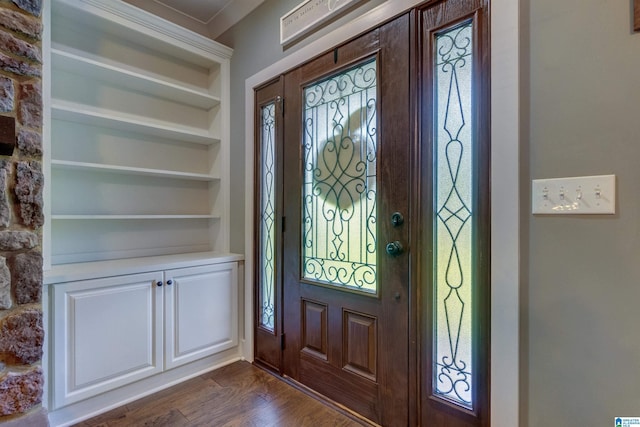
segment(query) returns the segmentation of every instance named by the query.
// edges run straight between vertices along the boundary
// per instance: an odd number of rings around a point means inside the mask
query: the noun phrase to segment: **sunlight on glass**
[[[373,293],[377,292],[376,279],[376,186],[377,128],[376,103],[377,97],[376,60],[371,60],[363,64],[309,86],[304,89],[303,181],[302,196],[302,232],[303,278],[326,284],[351,288]]]
[[[260,322],[261,326],[271,331],[274,331],[274,296],[275,274],[274,262],[275,234],[275,113],[275,103],[270,103],[261,108],[261,145],[262,149],[261,174],[261,226],[260,234],[261,238],[260,247],[262,255],[260,259],[261,265],[261,290],[260,295],[261,311]]]
[[[435,242],[435,264],[434,269],[435,293],[434,310],[436,323],[433,376],[434,394],[468,408],[473,408],[472,357],[473,351],[472,328],[472,241],[473,171],[472,158],[473,154],[472,117],[472,22],[440,33],[436,37],[435,59],[436,111],[435,177],[434,182],[436,209]]]

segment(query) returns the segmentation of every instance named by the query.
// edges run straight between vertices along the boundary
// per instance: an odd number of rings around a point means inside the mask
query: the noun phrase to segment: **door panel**
[[[409,300],[408,243],[410,220],[408,212],[409,158],[411,143],[410,111],[409,16],[405,15],[296,69],[285,75],[285,164],[284,183],[286,228],[284,235],[284,330],[286,337],[283,370],[285,374],[318,392],[376,422],[386,425],[408,425],[408,304]],[[391,241],[405,247],[394,255],[387,255],[386,248]],[[405,223],[391,223],[395,211],[403,213]]]

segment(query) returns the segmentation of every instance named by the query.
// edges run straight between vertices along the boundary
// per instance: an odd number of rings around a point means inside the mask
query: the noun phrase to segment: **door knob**
[[[392,256],[396,256],[401,254],[403,250],[403,248],[402,244],[398,241],[393,241],[395,242],[389,242],[386,246],[386,250],[387,254]]]

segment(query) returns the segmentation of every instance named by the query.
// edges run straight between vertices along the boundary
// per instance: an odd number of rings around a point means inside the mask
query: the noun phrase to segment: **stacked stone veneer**
[[[41,85],[42,63],[42,20],[41,16],[42,0],[0,0],[0,115],[15,118],[16,148],[11,156],[0,156],[0,424],[46,426],[46,413],[41,405],[44,387],[44,377],[41,365],[44,337],[42,309],[42,279],[41,228],[43,224],[42,121],[43,106]]]

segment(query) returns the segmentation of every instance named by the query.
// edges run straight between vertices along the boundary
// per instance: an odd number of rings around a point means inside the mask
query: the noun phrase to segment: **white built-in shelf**
[[[44,284],[51,284],[63,283],[71,281],[91,279],[97,277],[125,275],[151,271],[158,271],[179,268],[192,267],[217,263],[234,262],[243,260],[243,256],[239,254],[226,252],[198,252],[181,254],[132,258],[117,260],[98,261],[56,265],[44,273]]]
[[[132,167],[92,163],[53,159],[51,162],[52,167],[56,169],[79,170],[98,172],[105,172],[132,175],[138,175],[156,177],[197,181],[203,181],[210,182],[219,181],[219,178],[210,175],[204,174],[155,169]]]
[[[168,139],[209,145],[220,142],[219,138],[202,129],[157,120],[146,117],[129,114],[81,104],[54,99],[51,108],[53,119],[61,120],[117,129],[126,131],[151,135]]]
[[[214,215],[58,215],[54,214],[50,217],[54,220],[147,220],[170,219],[219,219],[219,217]]]
[[[58,48],[52,48],[51,53],[52,65],[53,69],[62,70],[81,75],[89,75],[96,79],[108,82],[123,87],[187,105],[208,110],[220,104],[220,98],[209,94],[202,90],[197,90],[170,82],[135,71],[124,68],[121,64],[111,63],[92,58],[86,53],[84,57]]]
[[[73,262],[78,269],[87,262],[113,260],[103,266],[127,265],[132,258],[171,255],[188,263],[198,252],[217,251],[223,254],[229,249],[230,183],[229,86],[231,49],[205,37],[158,18],[120,0],[52,0],[49,44],[51,92],[46,127],[50,133],[47,164],[49,190],[43,248],[46,269]],[[175,258],[161,258],[170,263]]]
[[[97,33],[114,34],[125,40],[130,40],[148,48],[203,67],[208,67],[214,64],[218,64],[223,60],[231,58],[233,50],[184,28],[156,17],[121,0],[58,0],[52,3],[52,12],[54,17],[59,16],[91,29]]]

